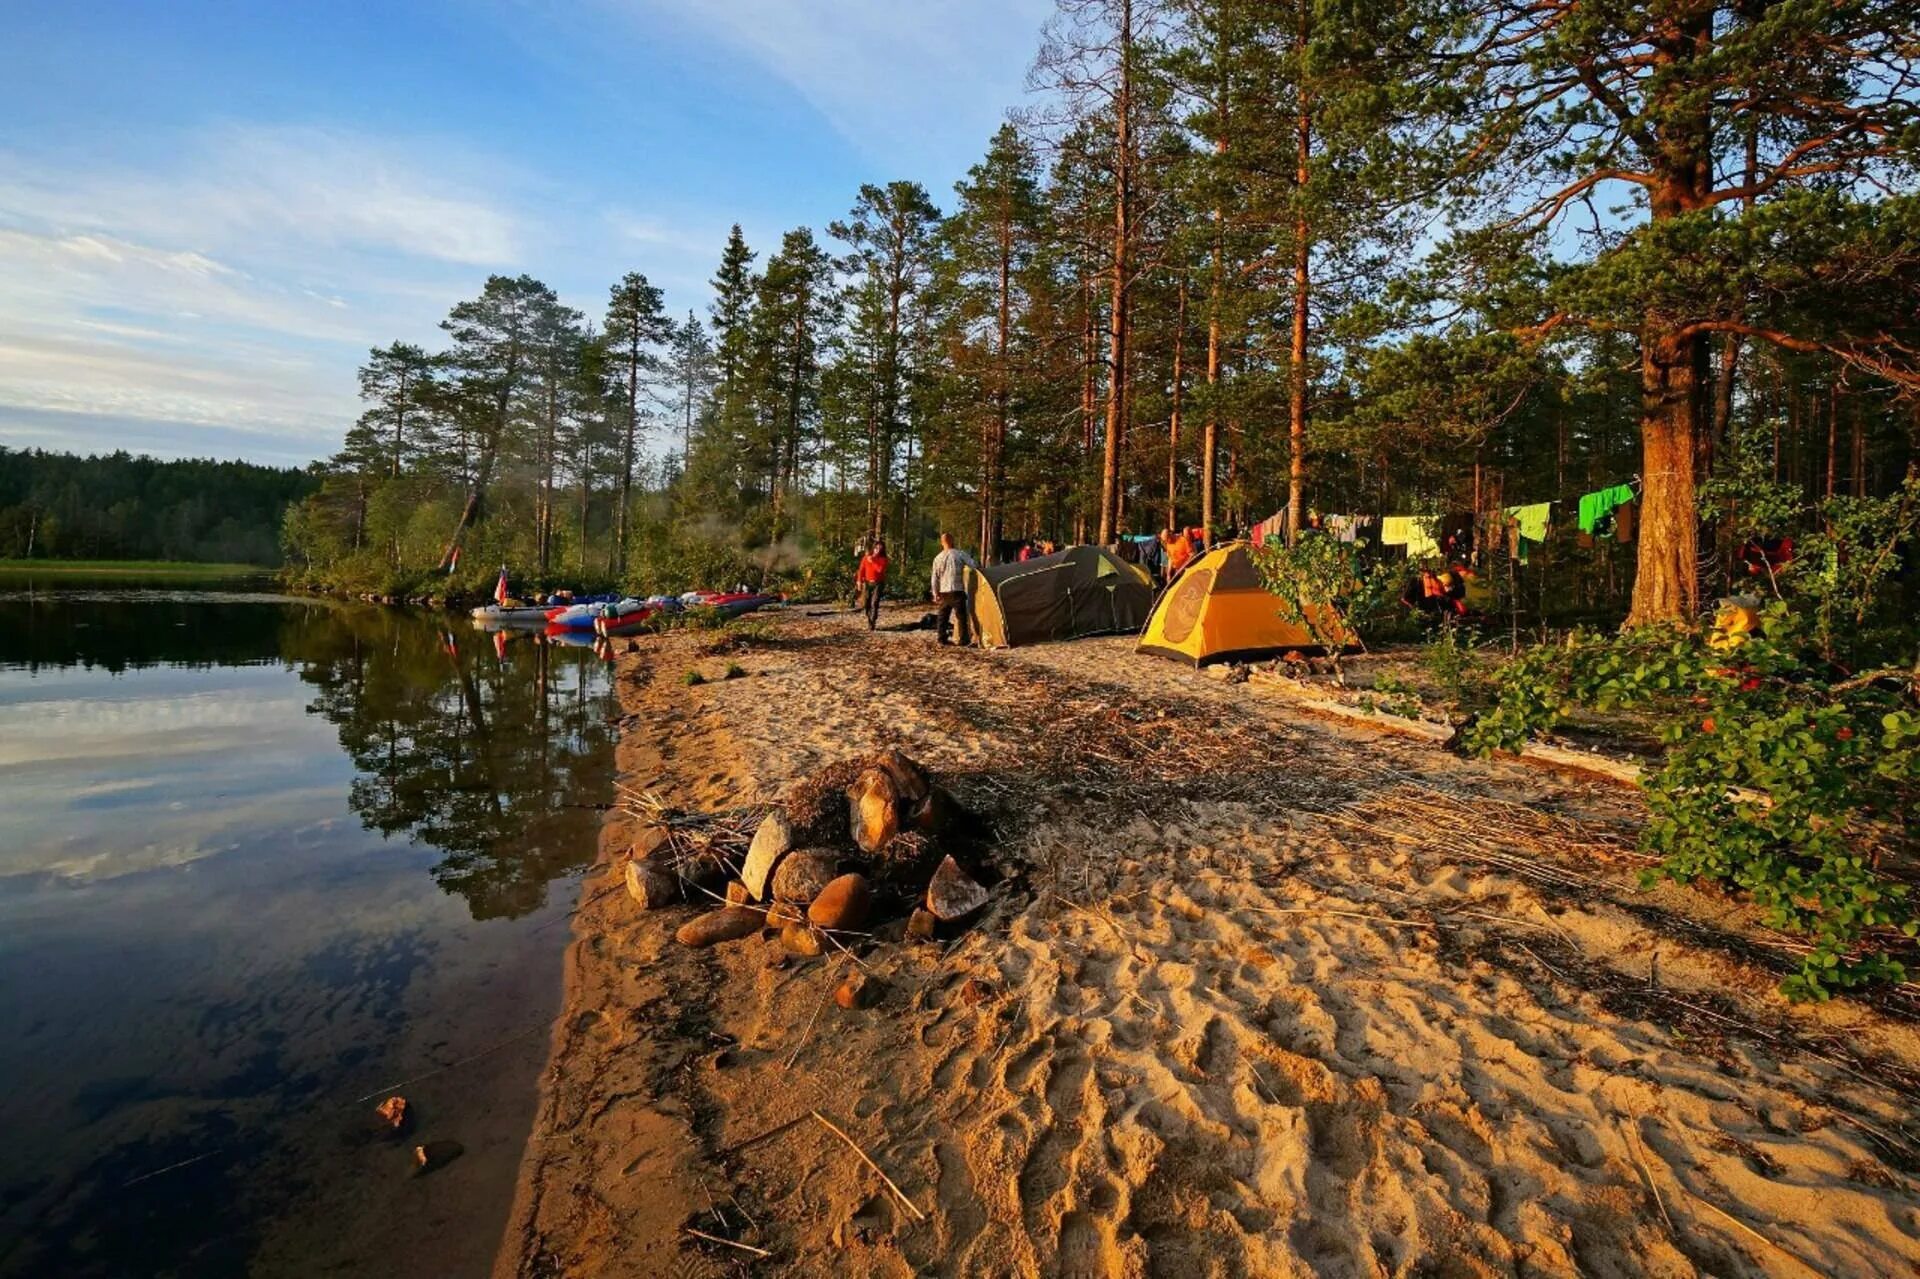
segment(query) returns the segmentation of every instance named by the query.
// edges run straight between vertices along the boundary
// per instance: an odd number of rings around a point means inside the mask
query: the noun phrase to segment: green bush
[[[1897,937],[1920,933],[1909,887],[1883,872],[1880,856],[1889,844],[1910,843],[1905,821],[1920,805],[1920,712],[1913,673],[1893,670],[1851,678],[1809,654],[1807,624],[1784,605],[1767,609],[1761,635],[1724,653],[1692,633],[1652,628],[1613,638],[1577,632],[1563,646],[1534,649],[1500,672],[1497,705],[1468,725],[1463,743],[1477,753],[1516,748],[1531,735],[1549,730],[1579,707],[1642,710],[1656,717],[1667,754],[1641,781],[1651,816],[1641,844],[1662,859],[1648,877],[1724,884],[1746,892],[1773,927],[1808,936],[1813,947],[1782,989],[1792,997],[1823,999],[1836,990],[1906,976]]]

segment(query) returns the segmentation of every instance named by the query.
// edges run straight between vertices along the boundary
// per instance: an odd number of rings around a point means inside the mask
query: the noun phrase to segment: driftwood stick
[[[772,1253],[764,1249],[703,1232],[691,1227],[683,1227],[685,1233],[706,1241],[737,1249],[762,1258],[772,1257]]]
[[[925,1221],[925,1216],[881,1168],[861,1148],[854,1140],[816,1109],[811,1111],[812,1117],[841,1139],[873,1171],[877,1174],[903,1207],[918,1221]]]
[[[1726,1222],[1761,1244],[1776,1251],[1816,1277],[1822,1276],[1826,1273],[1813,1266],[1785,1247],[1757,1231],[1715,1204],[1697,1194],[1692,1194],[1694,1201],[1709,1209]]]
[[[1671,1217],[1668,1213],[1651,1169],[1642,1150],[1637,1129],[1639,1121],[1638,1115],[1630,1110],[1628,1123],[1624,1125],[1631,1150],[1671,1236],[1677,1238],[1678,1234]]]
[[[723,1158],[742,1151],[786,1132],[806,1121],[808,1114],[801,1114],[751,1137],[742,1140],[717,1152],[715,1158]]]
[[[836,968],[829,966],[821,997],[817,1003],[804,1029],[801,1037],[788,1057],[782,1064],[782,1070],[791,1069],[810,1037],[814,1026],[832,994],[835,984]]]
[[[445,1065],[384,1086],[362,1096],[355,1098],[353,1104],[359,1104],[384,1094],[396,1091],[406,1086],[473,1062],[527,1038],[536,1033],[550,1029],[552,1024],[550,1020],[543,1019],[519,1032],[474,1053]]]

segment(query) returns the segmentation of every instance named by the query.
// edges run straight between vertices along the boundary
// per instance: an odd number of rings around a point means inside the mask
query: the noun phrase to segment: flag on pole
[[[457,570],[460,551],[457,546],[452,549],[449,559],[447,572],[449,576],[454,575]]]
[[[503,563],[494,593],[495,602],[504,608],[507,604],[510,598],[508,586],[508,576],[506,567]]]

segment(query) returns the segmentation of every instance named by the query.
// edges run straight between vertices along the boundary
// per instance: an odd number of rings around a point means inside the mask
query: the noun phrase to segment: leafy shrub
[[[1277,597],[1280,615],[1290,623],[1304,627],[1329,654],[1339,675],[1339,653],[1343,646],[1358,643],[1364,649],[1364,636],[1394,614],[1403,572],[1398,567],[1384,563],[1369,563],[1357,544],[1343,542],[1320,530],[1306,530],[1291,548],[1275,540],[1253,550],[1254,561],[1268,590]]]
[[[1893,954],[1898,934],[1914,937],[1920,926],[1908,885],[1883,873],[1880,854],[1888,844],[1906,840],[1905,820],[1920,800],[1920,715],[1913,673],[1886,671],[1839,679],[1828,664],[1807,658],[1805,625],[1782,603],[1765,611],[1762,634],[1728,653],[1716,652],[1699,635],[1652,628],[1613,638],[1575,632],[1563,646],[1534,649],[1500,672],[1496,707],[1469,724],[1463,739],[1470,750],[1513,749],[1584,706],[1599,710],[1641,708],[1657,718],[1667,755],[1641,781],[1651,815],[1641,844],[1663,860],[1647,877],[1725,884],[1746,892],[1774,927],[1808,936],[1813,947],[1782,989],[1792,997],[1823,999],[1836,990],[1905,976],[1905,964]]]

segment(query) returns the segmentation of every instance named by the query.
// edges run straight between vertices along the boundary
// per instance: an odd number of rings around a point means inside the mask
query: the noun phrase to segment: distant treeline
[[[89,456],[0,448],[0,558],[171,560],[278,565],[282,558],[280,532],[285,510],[315,490],[318,481],[305,470],[201,459],[166,461],[121,452]]]

